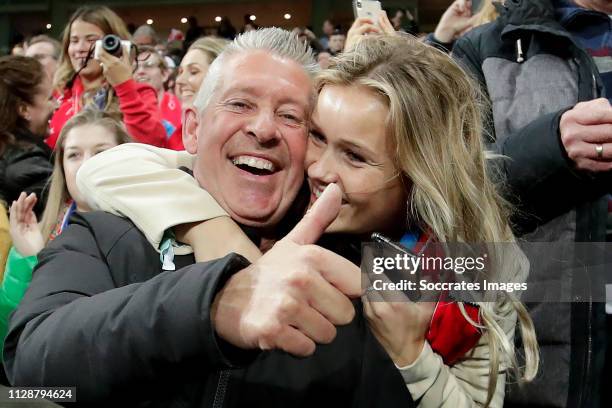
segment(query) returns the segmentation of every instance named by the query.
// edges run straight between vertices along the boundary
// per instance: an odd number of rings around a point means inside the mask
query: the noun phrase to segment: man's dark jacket
[[[25,386],[77,386],[76,398],[84,405],[146,407],[409,407],[414,405],[399,372],[369,331],[357,303],[357,316],[351,324],[338,328],[337,338],[329,345],[318,346],[313,357],[299,359],[278,351],[256,353],[238,349],[216,337],[210,317],[210,308],[215,295],[231,275],[249,265],[245,259],[235,254],[210,262],[194,264],[193,256],[175,257],[176,271],[162,271],[159,255],[130,221],[106,213],[94,212],[74,215],[72,225],[42,252],[29,289],[11,320],[3,356],[11,384]]]
[[[493,23],[474,29],[454,44],[453,54],[481,84],[491,103],[489,141],[491,150],[508,158],[500,160],[500,172],[506,196],[519,209],[513,220],[515,231],[527,241],[564,242],[604,242],[607,211],[606,193],[612,191],[612,177],[610,173],[597,175],[575,170],[562,145],[559,132],[559,122],[562,114],[579,102],[595,99],[603,95],[602,83],[593,59],[573,39],[567,30],[556,20],[553,5],[547,0],[507,0],[499,18]],[[583,303],[532,304],[529,309],[535,323],[541,350],[540,374],[534,383],[510,392],[506,400],[507,405],[563,407],[597,406],[605,330],[603,304],[588,301]],[[595,283],[595,278],[587,274],[559,276],[556,270],[532,270],[530,280],[561,280],[571,292],[573,282],[588,282],[595,291],[603,291],[603,284]]]

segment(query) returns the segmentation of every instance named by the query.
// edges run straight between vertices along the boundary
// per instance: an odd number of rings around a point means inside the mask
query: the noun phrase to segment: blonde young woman
[[[9,314],[15,309],[29,285],[33,269],[37,263],[37,254],[67,226],[71,214],[75,211],[90,211],[84,196],[76,186],[76,173],[83,163],[96,154],[113,147],[131,141],[122,124],[109,114],[96,110],[86,109],[68,122],[64,127],[59,137],[55,155],[54,166],[47,199],[41,222],[37,223],[37,218],[33,210],[38,198],[34,193],[28,195],[24,192],[12,203],[10,215],[10,229],[13,245],[9,253],[0,292],[0,351],[7,331]]]
[[[183,58],[179,67],[175,85],[176,94],[180,102],[183,107],[192,105],[194,99],[208,71],[210,65],[223,50],[229,41],[225,39],[213,37],[204,37],[197,40],[191,45]],[[182,139],[182,126],[179,126],[168,142],[166,147],[175,150],[184,150]]]
[[[103,6],[83,6],[75,11],[65,29],[62,38],[62,53],[59,66],[54,80],[59,106],[51,119],[49,136],[46,141],[53,148],[64,124],[86,106],[94,104],[98,109],[120,114],[129,134],[137,141],[164,147],[166,143],[166,131],[163,125],[156,92],[150,85],[136,82],[132,77],[132,54],[125,52],[118,58],[102,50],[98,59],[94,58],[95,43],[111,33],[125,40],[129,40],[130,36],[126,26],[119,16],[110,9]]]
[[[223,50],[229,41],[225,39],[213,37],[202,37],[195,41],[189,48],[187,52],[181,61],[176,80],[176,93],[183,105],[191,105],[208,71],[210,65]]]
[[[369,36],[335,60],[330,68],[321,74],[317,82],[319,98],[313,115],[306,164],[312,204],[328,184],[335,183],[342,189],[344,201],[338,217],[326,231],[332,248],[348,239],[360,241],[376,230],[399,240],[407,232],[422,237],[428,235],[441,242],[507,242],[510,249],[493,253],[493,270],[501,280],[520,281],[526,278],[528,267],[524,257],[514,244],[503,203],[489,179],[481,136],[481,122],[477,90],[464,72],[445,54],[416,41],[397,36]],[[459,407],[478,405],[498,407],[503,405],[505,380],[509,371],[519,372],[513,347],[517,319],[525,346],[526,367],[518,378],[528,380],[534,378],[538,364],[538,353],[531,321],[520,302],[503,297],[495,303],[479,303],[475,320],[468,316],[464,304],[445,304],[435,312],[432,304],[364,302],[366,315],[372,331],[398,368],[414,400],[424,407],[435,407],[447,404]],[[158,247],[165,228],[215,217],[193,204],[210,197],[180,171],[167,167],[190,166],[190,156],[152,148],[127,145],[104,154],[84,168],[80,176],[81,187],[104,208],[128,215],[143,230],[154,246]],[[446,310],[460,309],[456,323],[475,326],[482,333],[463,355],[453,356],[434,350],[436,339],[428,337],[429,323]],[[191,244],[200,260],[221,255],[214,252],[244,239],[240,233],[228,233],[219,225],[230,221],[222,216],[202,224],[175,229],[180,240]],[[166,210],[150,211],[144,206],[153,199]],[[246,241],[244,254],[252,260],[258,256]],[[205,234],[194,232],[206,224],[218,226]],[[172,196],[159,194],[174,179]],[[137,172],[142,183],[132,184]],[[445,332],[446,337],[456,338],[456,333]],[[130,166],[121,164],[130,156]],[[458,338],[457,345],[469,340]],[[162,255],[168,246],[162,243]],[[133,169],[137,160],[139,170]]]

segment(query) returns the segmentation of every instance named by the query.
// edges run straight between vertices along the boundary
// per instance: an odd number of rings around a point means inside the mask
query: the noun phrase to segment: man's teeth
[[[249,156],[237,156],[232,161],[234,165],[244,165],[258,169],[263,170],[267,170],[271,172],[275,170],[274,164],[268,160],[260,158]]]
[[[315,197],[318,199],[323,192],[325,190],[321,189],[315,189],[314,192]]]

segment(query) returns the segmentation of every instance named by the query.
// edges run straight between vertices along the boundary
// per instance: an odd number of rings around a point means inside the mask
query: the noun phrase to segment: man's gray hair
[[[312,78],[320,69],[316,61],[312,50],[307,43],[299,39],[297,35],[281,28],[271,27],[246,32],[236,37],[211,64],[205,79],[194,102],[194,106],[199,113],[206,108],[213,95],[218,88],[222,73],[228,60],[235,55],[251,51],[264,50],[276,56],[294,61],[303,67],[304,71]]]

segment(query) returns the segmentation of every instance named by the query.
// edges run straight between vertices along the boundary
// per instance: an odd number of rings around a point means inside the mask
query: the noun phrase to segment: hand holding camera
[[[128,41],[123,41],[118,37],[114,35],[107,35],[101,40],[96,41],[94,53],[94,58],[98,60],[103,70],[103,74],[111,86],[116,86],[132,78],[132,70],[130,57],[131,53],[131,43]]]

